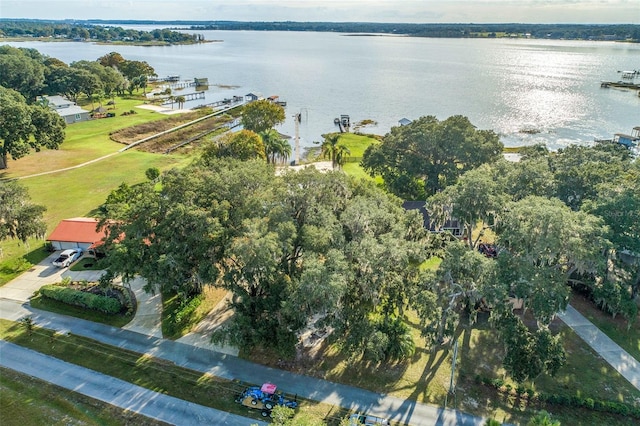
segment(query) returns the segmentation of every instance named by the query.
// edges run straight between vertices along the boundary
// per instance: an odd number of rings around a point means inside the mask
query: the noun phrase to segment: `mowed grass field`
[[[39,152],[34,152],[18,160],[10,160],[8,169],[0,171],[0,178],[17,179],[28,189],[32,202],[47,207],[44,216],[48,235],[63,218],[90,216],[106,199],[109,193],[123,183],[131,185],[146,180],[145,171],[152,167],[164,170],[186,164],[191,160],[186,156],[145,153],[134,149],[119,153],[124,146],[109,139],[109,132],[143,123],[167,119],[169,116],[134,106],[142,104],[141,100],[117,98],[116,117],[77,123],[67,126],[65,140],[57,150],[44,149]],[[15,277],[30,263],[37,263],[48,255],[42,248],[44,240],[30,239],[26,244],[13,240],[0,241],[0,286]],[[78,166],[93,161],[85,166],[56,172],[52,171]],[[136,114],[124,115],[120,113],[135,110]],[[54,172],[33,177],[28,176],[45,172]]]

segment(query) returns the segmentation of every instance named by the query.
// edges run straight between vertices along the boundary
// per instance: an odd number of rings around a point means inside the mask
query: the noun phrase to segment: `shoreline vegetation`
[[[110,20],[101,20],[97,19],[72,21],[25,19],[0,19],[0,39],[16,41],[32,40],[36,39],[40,41],[68,40],[99,42],[111,44],[155,46],[153,45],[193,44],[205,42],[218,42],[222,40],[205,40],[202,34],[185,34],[185,30],[197,31],[214,30],[237,31],[288,31],[331,32],[343,33],[348,36],[398,36],[440,38],[511,38],[602,41],[640,42],[640,26],[630,24],[543,24],[499,23],[475,24],[471,23],[423,24],[392,23],[342,22],[291,22],[195,21]],[[149,31],[129,29],[124,29],[119,25],[158,25],[157,29]]]

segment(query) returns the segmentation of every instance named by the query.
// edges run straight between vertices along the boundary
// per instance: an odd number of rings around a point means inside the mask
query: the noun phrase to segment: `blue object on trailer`
[[[276,385],[269,383],[265,383],[261,387],[255,386],[246,388],[235,401],[250,408],[262,410],[262,415],[266,417],[270,415],[270,411],[277,405],[295,409],[298,405],[296,400],[287,399],[282,393],[276,393]]]

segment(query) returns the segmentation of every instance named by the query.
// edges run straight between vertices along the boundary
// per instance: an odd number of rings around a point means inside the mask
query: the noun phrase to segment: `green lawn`
[[[594,303],[579,294],[573,293],[570,301],[571,305],[594,324],[611,339],[628,352],[631,356],[640,361],[640,313],[636,316],[636,321],[630,324],[621,316],[613,317],[597,308]]]
[[[14,371],[8,369],[0,368],[0,423],[4,426],[48,426],[52,425],[79,426],[118,426],[126,424],[144,426],[165,425],[165,423],[157,421],[85,396]]]
[[[350,133],[343,133],[340,137],[339,143],[344,144],[349,149],[350,153],[349,157],[357,159],[357,161],[351,161],[346,163],[342,166],[342,170],[348,175],[360,179],[371,180],[381,185],[383,182],[381,177],[374,178],[368,175],[360,165],[360,160],[363,155],[365,150],[372,144],[379,143],[378,140],[370,136],[361,135]]]
[[[133,150],[117,153],[124,145],[109,140],[109,132],[137,124],[169,118],[169,116],[134,107],[142,102],[136,99],[117,98],[116,117],[73,124],[67,127],[65,141],[58,150],[44,150],[32,153],[16,161],[9,161],[9,168],[0,172],[0,178],[15,178],[70,167],[111,154],[108,158],[78,168],[19,180],[27,188],[33,202],[47,207],[44,217],[48,235],[63,218],[91,215],[99,205],[103,203],[110,192],[122,183],[133,184],[146,180],[145,170],[152,167],[164,170],[186,164],[191,160],[186,156],[153,154]],[[44,240],[29,239],[26,245],[14,240],[0,241],[0,286],[14,278],[33,264],[37,263],[48,255],[42,248]],[[138,113],[122,117],[120,113],[134,108]]]
[[[516,384],[505,377],[505,372],[501,365],[504,353],[496,332],[480,320],[478,325],[463,332],[459,339],[459,373],[457,383],[457,407],[466,411],[486,413],[501,421],[513,423],[525,422],[534,412],[542,408],[552,413],[565,425],[621,424],[633,424],[633,420],[588,410],[540,404],[515,397],[507,397],[486,386],[475,383],[474,378],[478,375],[494,378],[505,378],[505,382],[515,388]],[[631,404],[640,404],[640,392],[629,383],[592,350],[569,328],[558,321],[553,325],[560,334],[567,354],[567,362],[554,377],[543,375],[524,385],[537,391],[565,395],[576,395],[598,399],[625,402]]]
[[[143,355],[117,347],[106,345],[94,340],[69,334],[60,335],[50,330],[36,328],[30,336],[22,325],[10,321],[0,320],[0,338],[83,367],[97,371],[158,392],[198,404],[261,420],[260,411],[246,408],[234,402],[235,398],[244,388],[246,384],[214,377],[208,374],[176,366],[170,362],[147,355]],[[341,419],[348,414],[345,410],[329,405],[299,399],[300,405],[298,415],[303,414],[318,419],[325,419],[329,425],[337,425]],[[34,410],[41,411],[48,401],[34,403]],[[72,409],[65,409],[69,415],[75,414]]]
[[[44,149],[39,152],[34,152],[18,160],[9,160],[9,168],[0,172],[0,177],[14,178],[74,166],[116,152],[125,146],[109,139],[109,133],[120,129],[147,122],[167,119],[168,116],[152,111],[134,107],[141,104],[142,100],[117,98],[116,117],[103,119],[91,120],[66,126],[66,135],[65,140],[57,150]],[[122,116],[121,113],[133,109],[138,113],[132,115]]]
[[[343,144],[349,149],[351,157],[362,157],[366,149],[372,144],[379,143],[377,139],[370,136],[362,135],[351,133],[344,133],[340,135],[339,144]]]

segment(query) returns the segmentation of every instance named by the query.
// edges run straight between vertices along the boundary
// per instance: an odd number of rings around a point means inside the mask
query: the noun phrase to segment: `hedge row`
[[[640,407],[636,407],[632,405],[616,401],[609,401],[583,397],[575,395],[570,395],[554,394],[543,392],[536,392],[532,389],[521,386],[514,388],[511,385],[505,384],[503,379],[493,379],[477,375],[476,382],[492,387],[500,391],[504,391],[508,393],[513,389],[518,395],[523,396],[526,394],[529,399],[536,399],[539,401],[562,406],[583,408],[606,413],[628,416],[640,419]]]
[[[94,294],[57,285],[45,285],[40,290],[40,294],[44,296],[67,304],[95,310],[109,314],[116,314],[121,311],[122,306],[120,302],[113,298]]]

